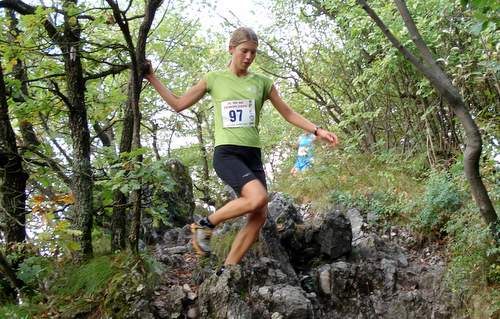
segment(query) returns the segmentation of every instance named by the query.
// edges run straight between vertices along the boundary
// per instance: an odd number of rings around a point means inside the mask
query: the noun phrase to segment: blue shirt
[[[312,144],[315,139],[314,135],[310,133],[300,135],[298,144],[297,158],[294,167],[299,171],[301,171],[311,167],[312,166],[313,152],[313,144]]]

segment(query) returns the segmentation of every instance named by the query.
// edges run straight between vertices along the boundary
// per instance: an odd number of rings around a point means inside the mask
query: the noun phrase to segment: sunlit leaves
[[[81,246],[75,241],[75,237],[81,235],[81,231],[71,228],[71,223],[67,218],[71,213],[71,207],[74,203],[73,195],[70,193],[68,194],[61,194],[50,197],[40,194],[32,197],[32,213],[30,217],[31,223],[35,223],[39,226],[32,231],[37,235],[32,239],[34,244],[39,250],[45,254],[59,254],[70,255],[78,250]]]
[[[461,0],[461,5],[466,9],[472,11],[475,21],[470,28],[470,32],[475,35],[479,35],[480,33],[489,29],[491,33],[497,31],[497,27],[500,23],[500,3],[495,0]]]

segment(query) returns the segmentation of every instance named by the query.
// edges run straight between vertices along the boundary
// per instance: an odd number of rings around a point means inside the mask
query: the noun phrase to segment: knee
[[[267,211],[268,196],[264,193],[265,194],[260,194],[256,196],[249,198],[249,210],[252,211],[260,211],[262,210]],[[264,215],[266,214],[265,212]]]

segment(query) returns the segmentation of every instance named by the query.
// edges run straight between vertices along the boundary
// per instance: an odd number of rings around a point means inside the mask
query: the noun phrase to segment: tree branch
[[[429,68],[425,67],[407,48],[402,45],[399,41],[392,33],[380,18],[368,4],[365,0],[356,0],[357,2],[365,11],[372,19],[375,23],[389,40],[395,48],[399,50],[403,56],[415,66],[420,71],[425,74],[429,74],[430,72]]]
[[[19,0],[2,0],[0,3],[0,8],[6,8],[11,9],[17,12],[22,15],[30,15],[35,13],[37,7],[29,5]],[[63,40],[60,34],[57,30],[55,26],[46,18],[44,22],[44,26],[49,36],[61,46]]]
[[[395,3],[408,30],[411,38],[413,42],[414,42],[420,53],[425,62],[429,64],[432,68],[439,67],[436,63],[435,59],[433,58],[432,54],[426,44],[423,40],[411,16],[404,0],[394,0]]]
[[[84,81],[95,79],[97,79],[105,77],[109,75],[113,75],[118,74],[125,70],[129,68],[129,66],[127,65],[123,65],[119,66],[113,66],[109,69],[95,74],[91,74],[85,77],[84,76]]]
[[[46,163],[56,174],[64,183],[64,184],[70,188],[72,187],[72,182],[70,177],[69,177],[65,174],[64,173],[60,167],[59,163],[53,159],[37,150],[35,147],[28,146],[24,146],[23,148],[35,154],[46,162]]]

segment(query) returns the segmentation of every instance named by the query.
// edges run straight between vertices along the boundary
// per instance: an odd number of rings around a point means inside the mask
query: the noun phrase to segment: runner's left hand
[[[317,136],[329,142],[333,146],[335,147],[339,142],[338,143],[338,138],[335,134],[320,128],[317,133]]]

